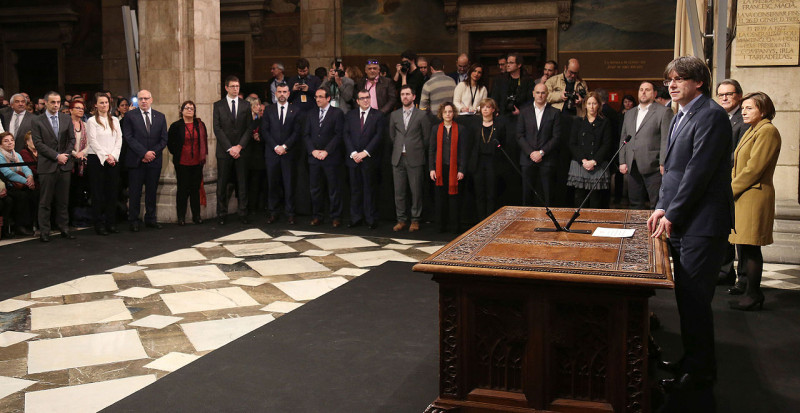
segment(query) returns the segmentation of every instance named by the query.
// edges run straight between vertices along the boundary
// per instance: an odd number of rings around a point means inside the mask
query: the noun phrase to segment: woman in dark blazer
[[[607,190],[609,186],[609,173],[605,170],[613,143],[610,122],[600,114],[600,100],[596,92],[590,92],[585,100],[586,116],[577,119],[571,130],[569,141],[569,147],[571,154],[571,159],[567,184],[574,188],[574,203],[577,208],[586,197],[591,188],[596,184],[596,189],[591,195],[586,206],[590,208],[607,208],[600,190]]]
[[[763,258],[760,247],[773,243],[773,227],[775,211],[775,194],[773,178],[781,147],[781,136],[771,121],[775,115],[775,109],[770,97],[761,91],[746,95],[741,104],[743,120],[750,126],[738,143],[734,153],[734,163],[731,182],[735,208],[735,225],[728,242],[737,246],[739,258],[747,275],[746,287],[739,282],[729,291],[734,295],[744,293],[745,297],[740,301],[730,301],[730,308],[747,311],[763,308],[764,296],[760,289],[763,267]]]
[[[456,106],[451,102],[445,102],[439,107],[438,118],[442,121],[433,127],[429,141],[428,161],[431,179],[435,184],[435,205],[437,221],[440,226],[440,232],[446,232],[448,228],[448,222],[452,224],[454,233],[460,232],[460,195],[463,191],[463,185],[461,185],[466,167],[468,134],[468,128],[461,126],[454,121],[456,114]]]
[[[482,121],[474,125],[470,134],[473,141],[471,146],[468,164],[468,172],[472,175],[475,187],[476,211],[479,219],[481,220],[487,217],[497,209],[497,178],[502,156],[497,144],[503,145],[505,141],[506,129],[504,122],[498,117],[497,102],[491,98],[485,98],[479,104],[479,110]]]
[[[181,118],[170,125],[168,132],[168,149],[173,156],[173,163],[175,167],[177,183],[176,206],[178,225],[185,225],[187,197],[190,202],[192,214],[192,221],[196,224],[203,223],[200,214],[200,189],[203,173],[203,167],[205,163],[208,151],[207,144],[207,130],[205,125],[199,118],[195,117],[196,107],[193,101],[186,101],[181,104],[180,113]]]

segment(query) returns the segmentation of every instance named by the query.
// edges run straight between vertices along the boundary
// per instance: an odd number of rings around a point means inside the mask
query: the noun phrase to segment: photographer
[[[534,86],[534,80],[530,77],[526,75],[522,69],[523,62],[522,57],[519,53],[510,53],[506,60],[506,73],[495,79],[490,96],[493,99],[498,103],[499,111],[501,115],[512,115],[516,118],[519,113],[520,107],[531,100]]]
[[[407,50],[401,54],[401,62],[396,65],[396,70],[393,79],[397,90],[399,90],[405,85],[409,85],[414,92],[416,97],[415,104],[418,106],[420,102],[422,88],[424,83],[424,77],[416,65],[417,56],[413,51]]]
[[[557,109],[567,114],[574,116],[584,116],[583,102],[588,92],[588,88],[586,82],[579,78],[580,64],[577,59],[571,58],[565,67],[561,76],[555,76],[548,79],[546,83],[548,90],[548,97],[547,102]]]
[[[287,83],[290,89],[290,95],[289,102],[303,113],[311,109],[316,107],[315,98],[314,98],[316,90],[320,87],[321,81],[315,76],[309,76],[309,64],[308,60],[304,58],[299,58],[296,63],[297,71],[297,76],[290,78]]]
[[[340,108],[346,114],[352,107],[353,96],[355,84],[353,80],[345,76],[345,71],[341,58],[336,58],[332,63],[326,80],[322,83],[322,87],[327,87],[331,93],[331,106]]]

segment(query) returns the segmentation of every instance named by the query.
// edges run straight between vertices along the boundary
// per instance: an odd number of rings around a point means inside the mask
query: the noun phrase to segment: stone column
[[[339,50],[337,46],[337,36],[341,37],[338,29],[341,6],[339,0],[301,0],[301,56],[309,59],[311,75],[317,67],[328,67]]]
[[[179,107],[183,101],[190,100],[195,102],[197,110],[196,116],[200,117],[206,125],[209,135],[208,145],[209,151],[204,170],[205,189],[207,196],[207,206],[201,208],[204,219],[216,215],[216,162],[215,153],[216,141],[213,135],[212,114],[212,104],[221,97],[220,72],[220,0],[139,0],[140,80],[140,87],[152,92],[154,109],[164,113],[169,124],[178,119]],[[171,157],[165,148],[162,176],[158,193],[158,221],[176,222],[175,200],[176,182]]]

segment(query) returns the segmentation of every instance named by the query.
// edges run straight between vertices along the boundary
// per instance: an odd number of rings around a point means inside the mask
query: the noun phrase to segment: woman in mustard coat
[[[748,311],[763,308],[764,296],[760,288],[763,266],[761,247],[773,243],[772,231],[775,212],[775,193],[773,183],[773,177],[781,146],[781,138],[779,132],[771,122],[775,115],[775,109],[770,97],[761,91],[746,95],[741,105],[744,122],[751,125],[738,144],[734,153],[734,164],[732,172],[732,188],[735,204],[735,226],[729,238],[730,243],[735,244],[747,275],[747,282],[744,298],[740,301],[730,301],[730,308]]]

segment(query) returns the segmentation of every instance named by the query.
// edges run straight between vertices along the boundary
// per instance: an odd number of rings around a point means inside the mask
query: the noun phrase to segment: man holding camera
[[[400,90],[403,86],[407,85],[411,87],[415,94],[416,98],[415,104],[419,105],[420,101],[422,88],[424,83],[424,77],[416,65],[417,56],[412,50],[406,50],[401,55],[401,62],[396,65],[396,71],[393,78],[397,90]]]
[[[308,59],[301,58],[296,61],[297,72],[297,76],[289,79],[287,83],[290,89],[290,95],[289,102],[303,114],[313,108],[316,108],[315,97],[316,90],[320,87],[321,81],[315,76],[309,76],[309,64]]]
[[[513,121],[519,114],[520,107],[531,100],[534,86],[534,80],[530,77],[526,75],[522,69],[523,62],[522,57],[519,53],[513,52],[506,57],[506,72],[495,79],[490,96],[493,99],[497,102],[500,115],[513,115]],[[515,125],[509,125],[510,128]]]
[[[322,83],[322,87],[329,89],[331,94],[331,106],[340,108],[345,115],[351,108],[351,103],[353,99],[355,83],[352,79],[345,77],[344,67],[341,58],[336,58],[332,63],[326,80]]]

